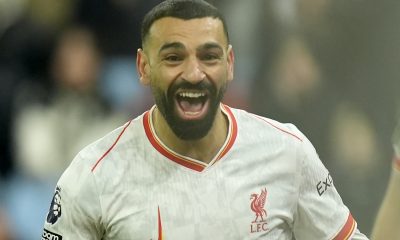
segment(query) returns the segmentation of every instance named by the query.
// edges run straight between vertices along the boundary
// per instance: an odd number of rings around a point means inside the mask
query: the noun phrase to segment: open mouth
[[[203,118],[206,113],[208,109],[208,105],[209,100],[207,92],[203,91],[179,91],[176,95],[176,100],[178,113],[182,119],[192,120],[199,119]]]

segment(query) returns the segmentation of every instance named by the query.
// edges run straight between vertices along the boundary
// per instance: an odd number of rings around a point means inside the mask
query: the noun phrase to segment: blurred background
[[[400,2],[392,0],[251,0],[209,0],[225,14],[236,56],[235,77],[226,94],[225,103],[283,122],[293,122],[312,142],[333,177],[336,187],[355,218],[362,232],[369,234],[386,186],[391,166],[392,148],[390,140],[398,115],[400,82]],[[161,0],[0,0],[0,240],[31,240],[39,238],[57,180],[74,156],[81,148],[149,108],[153,103],[150,91],[139,84],[135,67],[136,50],[140,47],[140,25],[143,14]]]

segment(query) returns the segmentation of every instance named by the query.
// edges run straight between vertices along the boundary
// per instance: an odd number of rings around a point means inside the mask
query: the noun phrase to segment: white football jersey
[[[321,240],[368,239],[359,232],[355,221],[334,187],[332,179],[328,171],[321,162],[313,146],[304,135],[291,124],[284,124],[221,104],[221,108],[229,121],[229,131],[225,143],[213,160],[208,164],[176,153],[163,144],[156,135],[151,121],[152,109],[87,147],[80,152],[59,180],[56,190],[44,227],[42,239],[129,240],[210,240],[224,240],[228,239],[247,240],[263,239],[280,240]]]

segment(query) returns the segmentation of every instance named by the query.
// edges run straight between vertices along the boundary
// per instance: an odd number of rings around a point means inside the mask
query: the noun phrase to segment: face
[[[157,107],[175,135],[182,139],[189,140],[199,139],[205,136],[211,128],[228,83],[233,77],[233,68],[234,58],[232,49],[224,34],[222,22],[218,19],[208,18],[185,20],[167,17],[156,21],[150,29],[149,35],[144,45],[144,49],[138,51],[137,63],[142,83],[151,87]]]
[[[98,76],[100,60],[100,57],[92,39],[90,34],[82,30],[72,30],[71,32],[67,32],[65,36],[62,38],[56,51],[54,65],[52,70],[53,76],[61,85],[69,89],[85,92],[93,89]]]

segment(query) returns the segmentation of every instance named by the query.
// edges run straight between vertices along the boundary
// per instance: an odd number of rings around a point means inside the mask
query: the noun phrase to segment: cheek
[[[156,77],[152,77],[150,82],[150,86],[154,95],[156,92],[157,97],[166,97],[168,93],[168,91],[171,86],[171,82],[166,80],[165,78],[161,78],[158,76]]]
[[[150,74],[150,84],[153,86],[157,86],[159,88],[163,88],[163,85],[164,87],[166,81],[165,78],[165,73],[161,71],[159,70],[161,69],[151,69]]]
[[[228,71],[226,68],[219,68],[211,71],[209,71],[209,75],[211,79],[218,88],[219,88],[222,86],[226,85],[226,84],[228,81],[228,76],[229,78]]]
[[[180,71],[178,69],[170,68],[161,67],[152,72],[151,77],[151,84],[156,86],[160,89],[162,89],[166,92],[170,86],[179,78]]]

